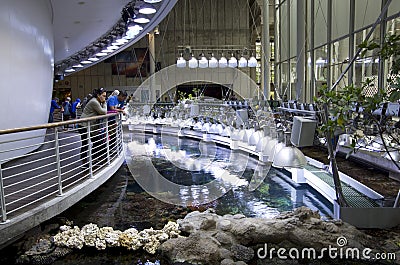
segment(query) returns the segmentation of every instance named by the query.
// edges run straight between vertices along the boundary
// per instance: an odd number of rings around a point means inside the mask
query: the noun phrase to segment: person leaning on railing
[[[89,99],[82,113],[81,118],[85,118],[98,116],[107,114],[106,95],[106,91],[104,88],[100,88],[93,91],[93,98]],[[92,121],[90,123],[90,139],[93,144],[92,149],[92,158],[97,159],[101,155],[99,151],[101,147],[102,142],[100,128],[100,122],[97,120],[96,122]],[[88,122],[83,122],[78,126],[81,137],[82,144],[81,147],[81,159],[84,166],[87,166],[88,152]]]

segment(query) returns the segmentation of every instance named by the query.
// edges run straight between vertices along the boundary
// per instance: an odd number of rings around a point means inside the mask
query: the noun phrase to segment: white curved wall
[[[0,129],[14,128],[47,123],[53,83],[53,71],[54,49],[52,23],[52,15],[50,1],[46,0],[37,0],[33,1],[19,0],[1,0],[0,17],[0,34],[1,38],[0,45],[0,89],[1,93],[0,100]],[[0,143],[11,137],[6,135],[0,137]],[[4,150],[5,146],[0,146],[0,150]],[[0,159],[4,159],[4,155],[0,154]],[[37,134],[42,132],[34,132]]]

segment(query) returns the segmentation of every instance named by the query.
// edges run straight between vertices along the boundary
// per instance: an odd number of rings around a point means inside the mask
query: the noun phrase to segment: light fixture
[[[70,69],[66,69],[65,72],[70,73],[70,72],[74,72],[76,71],[72,68],[68,68]]]
[[[96,53],[96,56],[102,57],[100,56],[105,56],[108,54],[104,52],[98,52],[100,53]]]
[[[88,60],[84,60],[79,63],[84,64],[89,64],[93,62],[89,60]]]
[[[154,6],[148,3],[144,3],[146,4],[141,5],[138,12],[141,14],[143,14],[147,15],[156,13],[157,10],[154,7]]]
[[[176,64],[178,68],[185,68],[186,66],[186,60],[183,58],[182,53],[178,59],[177,58],[177,62]]]
[[[256,67],[257,65],[257,60],[253,55],[249,58],[248,63],[248,67]]]
[[[199,68],[207,68],[208,66],[208,61],[206,57],[205,57],[203,53],[201,55],[200,61],[199,59],[198,64]]]
[[[87,60],[94,62],[97,61],[100,61],[98,60],[100,59],[95,56],[91,57]]]
[[[248,62],[246,58],[244,56],[240,56],[242,57],[240,58],[238,63],[238,67],[243,68],[248,66]]]
[[[144,0],[144,2],[149,3],[158,3],[162,1],[163,0]]]
[[[135,22],[141,24],[145,24],[149,22],[150,20],[146,15],[142,14],[137,14],[133,20]]]
[[[189,68],[197,68],[198,66],[198,60],[192,55],[191,59],[189,61]]]
[[[237,67],[238,63],[236,57],[235,58],[232,52],[232,55],[228,62],[228,66],[232,68],[233,68]]]
[[[74,64],[73,67],[76,68],[81,68],[84,66],[82,64],[78,63],[76,64]]]
[[[221,68],[226,68],[228,66],[228,62],[226,58],[227,57],[224,57],[223,53],[222,55],[218,62],[218,66]]]
[[[290,132],[285,132],[285,147],[283,147],[280,151],[276,153],[275,157],[274,157],[272,166],[279,168],[289,167],[294,168],[302,168],[307,165],[307,160],[303,153],[296,147],[292,145],[291,146],[290,136]]]
[[[218,66],[218,61],[214,56],[214,54],[211,54],[211,58],[209,60],[209,68],[217,68]]]

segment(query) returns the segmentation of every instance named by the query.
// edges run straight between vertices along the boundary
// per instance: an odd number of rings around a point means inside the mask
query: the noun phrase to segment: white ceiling
[[[54,34],[55,62],[60,61],[83,49],[88,45],[100,37],[112,28],[121,17],[121,10],[132,0],[50,0],[53,11],[53,24]]]
[[[85,48],[100,38],[115,26],[122,16],[122,11],[125,6],[131,2],[143,2],[143,0],[49,0],[52,9],[53,15],[54,45],[54,56],[55,64],[57,64]],[[161,21],[170,11],[178,0],[163,0],[157,12],[152,18],[150,22],[146,24],[140,34],[138,35],[123,47],[131,45],[140,39],[161,22]],[[120,51],[110,53],[108,57]]]

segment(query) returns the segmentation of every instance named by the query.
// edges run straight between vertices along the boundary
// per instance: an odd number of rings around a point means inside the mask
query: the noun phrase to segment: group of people
[[[97,88],[99,89],[94,89],[92,93],[87,95],[81,103],[79,97],[75,102],[70,103],[71,100],[68,96],[61,106],[58,103],[58,98],[53,98],[50,111],[49,122],[53,122],[54,109],[60,109],[64,117],[64,121],[72,118],[76,118],[76,108],[81,107],[82,111],[80,118],[84,118],[95,117],[100,115],[104,115],[108,113],[114,113],[123,112],[127,96],[126,92],[116,90],[107,98],[107,91],[103,88]],[[87,158],[88,160],[89,136],[92,147],[92,160],[101,159],[102,154],[101,150],[105,141],[101,132],[101,124],[99,120],[95,122],[90,122],[90,137],[88,131],[89,122],[83,122],[79,123],[78,128],[81,138],[81,154],[80,154],[83,166],[88,167]],[[108,122],[109,128],[109,134],[113,134],[116,129],[115,117],[111,117]],[[115,135],[110,141],[110,145],[115,144]]]
[[[77,116],[77,108],[80,108],[80,104],[81,100],[78,98],[73,102],[71,104],[71,99],[70,97],[66,97],[65,101],[61,104],[61,106],[57,103],[59,103],[59,99],[56,97],[54,97],[51,102],[51,103],[48,122],[51,123],[54,121],[54,113],[55,109],[60,109],[61,112],[63,116],[62,120],[65,121],[72,119],[70,118],[75,119]]]

